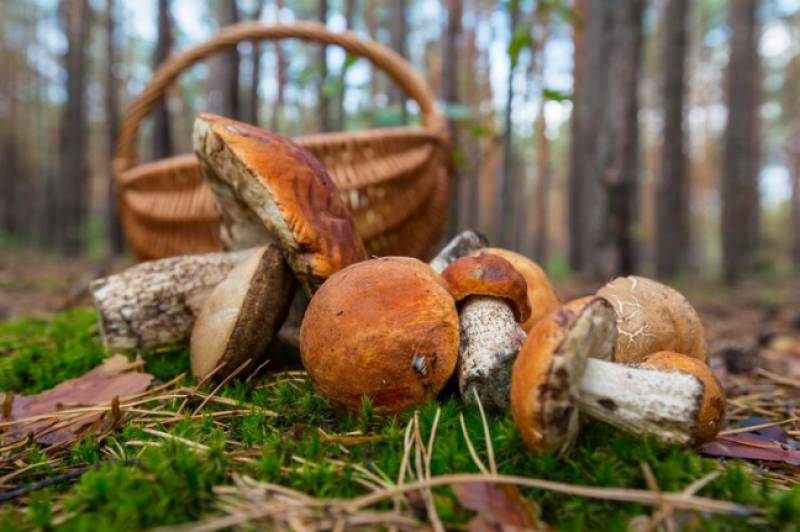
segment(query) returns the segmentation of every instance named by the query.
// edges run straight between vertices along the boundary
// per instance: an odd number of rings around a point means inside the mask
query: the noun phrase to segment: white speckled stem
[[[526,336],[515,320],[513,312],[509,305],[500,298],[481,296],[471,296],[464,301],[460,314],[461,342],[459,352],[458,379],[460,392],[463,400],[468,403],[474,401],[474,389],[478,395],[485,408],[506,409],[509,404],[510,379],[512,366]]]
[[[666,371],[626,365],[589,358],[580,384],[579,405],[582,412],[613,426],[641,437],[653,436],[662,441],[675,444],[690,444],[695,430],[698,411],[703,398],[703,386],[697,378],[687,373]]]

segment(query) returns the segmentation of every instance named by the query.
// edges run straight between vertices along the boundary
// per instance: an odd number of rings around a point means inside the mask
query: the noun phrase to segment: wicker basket
[[[166,89],[182,71],[210,55],[241,42],[295,38],[342,47],[351,54],[366,58],[383,71],[411,98],[419,104],[423,125],[354,132],[318,134],[294,139],[303,147],[315,155],[327,168],[351,211],[369,252],[374,255],[405,255],[426,259],[442,235],[447,209],[450,154],[445,120],[437,110],[431,90],[402,57],[376,42],[362,38],[351,32],[334,33],[317,23],[298,23],[270,26],[249,22],[225,28],[209,40],[172,57],[161,66],[145,89],[131,104],[123,118],[114,165],[118,188],[118,204],[124,230],[131,248],[141,260],[223,249],[219,234],[219,216],[211,191],[204,181],[195,155],[188,154],[137,165],[135,149],[139,124],[151,111]]]

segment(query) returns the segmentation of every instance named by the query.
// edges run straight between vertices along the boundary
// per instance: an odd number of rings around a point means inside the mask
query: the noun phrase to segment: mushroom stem
[[[697,426],[698,412],[702,404],[704,389],[699,379],[693,375],[678,371],[666,371],[636,366],[624,365],[589,357],[586,364],[586,369],[580,382],[579,407],[582,412],[622,430],[627,431],[641,437],[652,436],[664,442],[684,445],[692,443]]]
[[[513,311],[507,302],[500,298],[488,296],[469,296],[463,303],[460,314],[461,340],[459,350],[458,380],[461,397],[467,403],[474,401],[474,389],[484,406],[500,409],[508,408],[509,401],[509,392],[512,366],[526,336],[516,320]]]
[[[188,341],[196,316],[212,289],[224,279],[236,265],[252,254],[253,250],[236,251],[180,256],[142,263],[116,274],[93,281],[89,286],[93,302],[99,318],[100,328],[105,345],[112,350],[147,350]]]

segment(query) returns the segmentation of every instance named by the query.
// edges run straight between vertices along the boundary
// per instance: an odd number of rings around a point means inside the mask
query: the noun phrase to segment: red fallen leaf
[[[461,505],[478,513],[468,524],[468,528],[471,532],[496,531],[500,529],[513,529],[540,530],[545,528],[538,518],[538,506],[531,500],[523,496],[515,485],[482,482],[455,484],[452,488]]]
[[[1,402],[3,406],[3,421],[22,420],[35,416],[47,415],[63,410],[108,403],[117,398],[122,399],[142,392],[148,388],[153,378],[151,374],[129,371],[141,365],[137,363],[130,363],[124,355],[115,355],[107,359],[100,365],[80,377],[62,382],[53,388],[32,396],[13,396],[9,394],[3,394]],[[37,442],[50,445],[69,441],[86,429],[93,429],[103,413],[92,413],[81,417],[73,422],[53,428],[60,421],[56,418],[46,419],[11,425],[6,428],[16,437],[23,437],[30,433]]]
[[[796,466],[800,464],[800,451],[789,449],[783,444],[775,441],[768,441],[753,435],[744,433],[719,437],[715,440],[704,445],[698,449],[700,453],[717,457],[724,457],[751,460],[758,460],[784,463]]]

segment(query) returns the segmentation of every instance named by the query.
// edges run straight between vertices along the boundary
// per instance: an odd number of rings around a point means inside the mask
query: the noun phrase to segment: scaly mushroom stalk
[[[203,303],[210,293],[230,272],[233,268],[251,254],[253,249],[234,252],[223,252],[173,257],[142,263],[116,274],[93,281],[89,288],[99,319],[102,340],[110,351],[125,351],[148,350],[187,342],[197,315]]]
[[[694,441],[698,420],[698,411],[702,402],[704,389],[699,379],[690,374],[677,371],[671,372],[652,368],[631,366],[589,358],[586,362],[586,369],[580,381],[578,399],[580,411],[594,418],[640,437],[653,436],[666,443],[688,445]]]
[[[511,367],[526,335],[519,325],[527,319],[531,311],[527,297],[527,287],[524,277],[506,260],[496,255],[482,254],[477,256],[465,257],[451,263],[442,274],[454,299],[461,304],[459,319],[461,335],[459,351],[458,380],[461,397],[467,403],[474,401],[476,393],[483,405],[501,410],[507,408]]]

